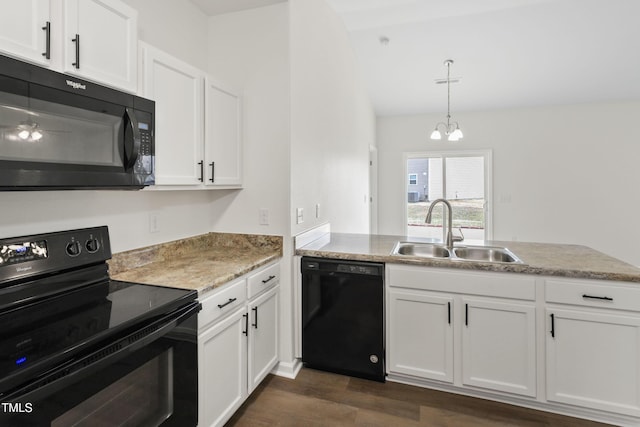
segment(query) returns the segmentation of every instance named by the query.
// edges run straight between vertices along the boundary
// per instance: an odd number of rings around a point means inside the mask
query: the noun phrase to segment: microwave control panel
[[[138,128],[140,136],[140,152],[134,168],[135,173],[147,175],[152,174],[153,170],[153,151],[150,124],[146,122],[138,122]]]

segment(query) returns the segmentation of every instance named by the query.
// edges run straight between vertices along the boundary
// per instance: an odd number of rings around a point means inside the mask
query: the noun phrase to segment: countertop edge
[[[553,277],[560,277],[570,279],[586,279],[608,281],[640,283],[640,268],[637,274],[623,271],[606,271],[596,268],[592,269],[584,268],[536,265],[529,264],[517,251],[516,255],[523,259],[524,264],[509,264],[474,261],[440,259],[391,254],[391,248],[385,253],[366,253],[356,250],[349,252],[347,248],[342,247],[337,251],[332,250],[330,244],[325,245],[327,249],[315,247],[313,243],[304,247],[295,250],[295,255],[323,258],[329,258],[359,261],[409,265],[438,268],[446,268],[470,271],[484,271],[502,273],[511,273]],[[590,248],[578,245],[561,245],[560,248],[575,248],[575,250],[587,250],[593,253],[598,252]],[[407,241],[406,237],[398,236],[380,236],[370,235],[369,239],[379,238],[388,240],[396,237],[400,241]],[[635,267],[603,254],[603,256],[609,258],[614,262],[619,263],[623,270]],[[333,236],[339,236],[346,240],[350,238],[358,238],[358,235],[332,233]],[[531,243],[532,248],[547,244],[536,243]],[[528,245],[524,242],[517,242],[517,246]],[[547,246],[553,247],[554,243]]]

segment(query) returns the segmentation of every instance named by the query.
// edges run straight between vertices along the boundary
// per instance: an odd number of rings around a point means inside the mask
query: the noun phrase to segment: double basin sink
[[[392,251],[391,255],[407,256],[458,261],[468,261],[513,264],[524,264],[521,260],[507,248],[491,246],[454,246],[451,250],[444,245],[435,243],[405,242],[398,242]]]

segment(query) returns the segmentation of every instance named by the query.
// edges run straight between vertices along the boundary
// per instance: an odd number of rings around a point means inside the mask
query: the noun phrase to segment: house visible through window
[[[443,206],[437,206],[433,213],[432,224],[425,224],[426,214],[432,202],[440,198],[446,199],[452,204],[454,235],[463,233],[466,240],[482,240],[491,238],[488,228],[488,206],[487,190],[490,179],[488,175],[490,168],[490,152],[459,152],[411,154],[406,157],[406,172],[409,177],[407,187],[407,236],[442,238],[442,220],[446,218]]]

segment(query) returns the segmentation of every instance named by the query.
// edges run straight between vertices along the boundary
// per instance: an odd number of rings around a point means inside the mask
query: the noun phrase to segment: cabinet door
[[[137,85],[137,11],[129,6],[117,0],[63,0],[64,37],[63,71],[84,78],[135,93]]]
[[[388,365],[389,372],[411,375],[451,383],[453,382],[453,329],[452,325],[453,299],[448,296],[440,296],[418,291],[414,292],[391,289],[389,293],[389,315],[387,336]]]
[[[278,295],[279,287],[275,287],[261,296],[257,297],[250,305],[249,355],[248,366],[249,393],[251,393],[273,368],[278,363]]]
[[[247,324],[246,310],[244,307],[198,336],[199,400],[199,426],[222,426],[242,404],[247,395],[247,378],[246,374],[247,352],[246,328]]]
[[[8,55],[41,65],[48,65],[50,60],[46,57],[47,45],[47,22],[50,22],[50,0],[0,0],[0,47],[0,51]]]
[[[203,157],[203,93],[204,75],[197,69],[151,46],[141,43],[141,49],[143,60],[143,96],[152,99],[156,102],[155,138],[156,148],[156,185],[188,185],[201,184],[204,166]]]
[[[559,402],[635,416],[640,416],[640,318],[636,317],[594,312],[553,309],[547,308],[546,315],[548,328],[546,332],[547,400]]]
[[[237,91],[218,81],[208,78],[206,84],[206,118],[205,141],[206,169],[206,178],[205,182],[207,186],[240,186],[242,182],[242,154],[241,121],[242,114],[241,105],[241,97]]]
[[[519,303],[514,301],[506,302],[473,299],[465,297],[462,301],[464,321],[462,328],[462,383],[468,385],[533,397],[536,395],[536,372],[535,309],[533,305]]]

